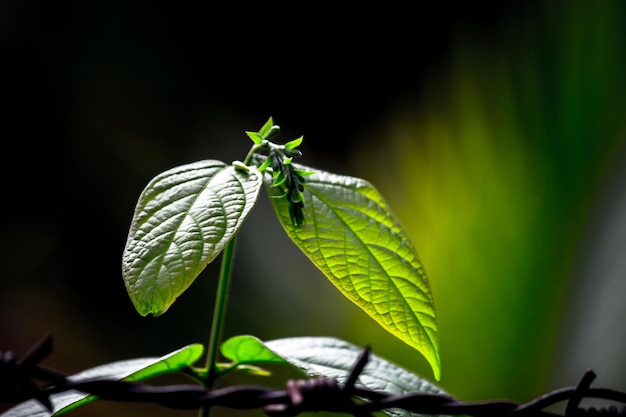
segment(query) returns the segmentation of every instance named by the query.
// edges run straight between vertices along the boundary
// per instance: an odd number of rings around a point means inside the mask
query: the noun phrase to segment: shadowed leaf
[[[201,344],[192,344],[159,358],[139,358],[110,363],[83,371],[67,378],[73,383],[101,379],[108,379],[132,381],[140,381],[163,374],[177,372],[193,365],[202,355],[204,348]],[[48,411],[38,400],[29,400],[17,405],[3,413],[0,417],[49,417],[53,415],[60,415],[95,401],[96,397],[79,391],[72,390],[54,394],[50,396],[53,407],[53,412]]]
[[[248,171],[237,169],[220,161],[206,160],[177,167],[159,174],[144,188],[136,206],[123,256],[123,277],[129,295],[137,311],[144,316],[150,313],[156,316],[164,313],[173,303],[193,282],[206,266],[216,258],[239,229],[243,221],[256,201],[261,184],[261,175],[255,167],[249,167]]]
[[[339,339],[328,337],[295,337],[268,341],[263,345],[284,358],[308,377],[323,376],[330,378],[335,378],[341,383],[345,383],[347,377],[363,351],[363,349]],[[421,393],[448,395],[442,389],[426,380],[394,364],[371,353],[369,359],[358,379],[357,385],[376,391],[385,392],[390,395],[399,395]],[[385,409],[384,413],[393,417],[414,417],[422,415],[399,409]]]

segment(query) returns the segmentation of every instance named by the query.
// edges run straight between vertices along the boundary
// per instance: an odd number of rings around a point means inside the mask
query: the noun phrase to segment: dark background
[[[58,2],[3,2],[2,42],[5,161],[3,165],[5,225],[3,288],[14,289],[33,287],[62,294],[62,308],[71,305],[98,321],[113,322],[132,310],[122,286],[118,265],[135,201],[149,179],[169,167],[201,159],[242,160],[250,144],[243,131],[257,129],[271,116],[283,129],[283,141],[305,135],[304,151],[323,168],[349,172],[345,156],[351,146],[358,146],[359,132],[374,126],[394,99],[416,93],[421,75],[440,65],[445,58],[451,34],[462,24],[490,39],[506,7],[444,4],[395,9],[363,6],[352,10],[308,4],[290,7],[267,4],[252,6],[235,3],[212,6],[206,3]],[[10,334],[19,348],[36,334]],[[14,327],[3,322],[3,333]]]
[[[516,57],[515,43],[501,42],[506,34],[515,40],[515,27],[543,28],[532,41],[540,60],[541,83],[549,88],[560,79],[560,64],[552,48],[581,40],[559,34],[560,15],[571,3],[543,2],[428,3],[403,6],[391,4],[351,7],[301,3],[297,5],[221,3],[165,3],[106,1],[78,2],[4,1],[0,4],[0,25],[3,162],[0,304],[0,348],[22,352],[47,332],[55,336],[55,350],[49,362],[69,373],[126,357],[159,356],[189,343],[206,342],[212,310],[216,265],[209,265],[205,275],[162,318],[138,317],[128,299],[121,279],[121,256],[136,199],[150,178],[169,168],[202,159],[242,160],[251,144],[243,132],[258,129],[271,115],[282,128],[284,142],[304,134],[305,164],[343,174],[365,175],[372,167],[351,157],[354,150],[388,143],[384,131],[402,103],[411,102],[415,112],[424,112],[446,92],[445,75],[460,69],[454,54],[465,39],[481,52],[470,62],[485,76],[478,88],[494,89],[489,78],[491,46]],[[344,301],[325,293],[325,301],[312,303],[318,315],[308,319],[289,310],[302,300],[273,301],[264,313],[273,328],[260,326],[255,314],[233,307],[226,334],[252,333],[267,338],[291,336],[287,329],[301,329],[303,335],[325,331],[311,323],[321,320],[332,327],[332,304]],[[481,390],[464,381],[443,379],[444,386],[469,397],[496,396],[538,394],[548,382],[525,384],[512,370],[508,386],[493,379]],[[236,276],[255,273],[253,259],[245,257],[255,233],[279,226],[261,217],[267,210],[260,202],[259,221],[245,232],[237,256],[246,264],[236,268]],[[623,118],[623,83],[609,79],[604,110],[615,109],[608,120],[617,126]],[[252,284],[233,289],[236,307],[256,298],[257,291]],[[301,265],[285,239],[275,236],[268,246]],[[589,2],[574,2],[583,19],[602,19],[589,11]],[[608,36],[615,45],[623,45],[624,33],[619,29]],[[545,119],[551,118],[554,101],[542,100]],[[546,190],[558,195],[566,180]],[[455,349],[473,339],[454,340]],[[609,71],[619,80],[619,65]],[[293,321],[288,327],[280,323],[286,317]],[[371,151],[368,158],[375,161],[379,155]]]

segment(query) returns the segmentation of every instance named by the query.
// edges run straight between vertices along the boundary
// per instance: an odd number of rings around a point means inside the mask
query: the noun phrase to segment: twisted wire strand
[[[626,415],[626,407],[619,408],[615,405],[600,408],[579,406],[584,398],[596,398],[626,404],[626,393],[606,388],[590,388],[596,374],[588,369],[577,386],[557,389],[522,404],[504,400],[462,402],[448,396],[415,392],[402,395],[394,395],[357,386],[358,378],[369,360],[370,348],[366,347],[353,366],[342,386],[336,378],[315,377],[306,379],[288,380],[284,390],[252,385],[238,385],[208,390],[199,385],[185,384],[154,386],[143,383],[102,379],[72,382],[59,372],[38,364],[52,349],[51,337],[47,336],[18,361],[11,351],[0,351],[0,403],[17,403],[34,398],[52,412],[50,395],[70,390],[75,390],[107,400],[125,402],[149,402],[176,409],[196,409],[219,406],[235,409],[262,409],[270,417],[295,416],[305,412],[324,411],[350,414],[356,417],[371,417],[372,413],[390,409],[400,409],[414,413],[434,415],[466,415],[476,417],[510,416],[515,417],[558,417],[562,415],[544,410],[549,407],[563,401],[567,402],[563,417],[582,417],[592,415]],[[43,387],[35,383],[35,379],[47,382]]]

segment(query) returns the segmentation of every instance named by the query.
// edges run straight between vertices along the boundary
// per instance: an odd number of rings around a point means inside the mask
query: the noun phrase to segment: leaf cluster
[[[259,172],[270,171],[272,174],[271,186],[280,190],[280,194],[274,198],[285,198],[288,202],[290,219],[295,226],[301,226],[305,223],[304,208],[304,177],[312,174],[314,172],[297,169],[292,163],[293,159],[302,156],[302,152],[298,148],[304,140],[303,136],[288,142],[283,145],[278,145],[268,141],[280,132],[280,127],[274,124],[271,117],[258,132],[246,132],[252,141],[262,149],[267,149],[267,155],[264,159],[261,155],[255,153],[255,161],[259,166]]]
[[[227,295],[235,239],[255,204],[263,184],[281,226],[292,241],[338,290],[387,331],[421,353],[432,367],[436,380],[440,378],[439,340],[433,298],[427,276],[411,240],[383,197],[372,184],[360,178],[339,175],[297,164],[293,160],[300,157],[303,137],[281,144],[273,143],[281,129],[270,118],[257,132],[245,132],[254,143],[243,162],[235,161],[230,164],[215,160],[203,160],[169,169],[154,177],[141,192],[135,208],[122,258],[122,275],[129,296],[139,315],[162,315],[187,290],[208,264],[223,255],[215,313],[206,366],[198,367],[193,365],[200,355],[196,344],[164,359],[107,365],[97,370],[118,379],[151,377],[165,369],[154,364],[165,361],[167,372],[184,372],[209,388],[215,379],[235,370],[260,374],[267,373],[257,365],[267,363],[289,364],[308,376],[342,377],[361,350],[346,342],[329,338],[288,338],[264,343],[251,336],[240,336],[222,343],[219,339]],[[397,382],[399,392],[440,390],[422,378],[376,358],[363,373],[359,382],[368,388],[390,390]],[[57,411],[84,401],[84,396],[54,404]],[[9,417],[41,415],[21,411],[1,416]],[[219,363],[216,354],[221,345],[221,354],[231,363]]]
[[[438,380],[440,373],[437,329],[433,299],[427,276],[415,249],[399,220],[373,185],[360,178],[338,175],[294,163],[292,159],[300,156],[301,137],[282,145],[271,142],[281,130],[270,118],[258,132],[246,132],[253,144],[244,161],[231,164],[213,160],[205,160],[173,168],[158,175],[145,187],[138,200],[123,256],[123,276],[129,296],[140,314],[162,315],[183,291],[187,289],[209,262],[213,261],[234,239],[256,202],[263,182],[271,199],[274,210],[287,235],[333,284],[345,296],[361,308],[386,330],[422,353],[431,365]]]

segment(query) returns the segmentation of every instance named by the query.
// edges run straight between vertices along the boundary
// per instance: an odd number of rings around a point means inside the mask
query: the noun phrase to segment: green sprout
[[[268,140],[280,134],[280,127],[274,124],[271,117],[258,132],[245,132],[254,143],[244,164],[248,164],[253,161],[258,163],[259,172],[271,172],[272,178],[271,187],[277,188],[282,192],[274,198],[286,198],[289,205],[289,214],[293,225],[299,227],[305,224],[305,205],[303,192],[305,181],[304,177],[314,173],[298,169],[292,164],[292,160],[301,156],[301,151],[297,149],[303,141],[303,135],[281,146]],[[267,156],[259,155],[259,151],[267,151]]]

